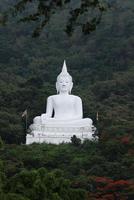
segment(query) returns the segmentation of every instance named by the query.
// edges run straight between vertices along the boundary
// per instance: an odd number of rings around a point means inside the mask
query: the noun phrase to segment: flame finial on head
[[[57,79],[58,81],[60,77],[69,77],[69,78],[72,82],[72,78],[68,72],[67,69],[66,61],[64,59],[64,61],[61,73],[58,75]]]
[[[62,71],[63,75],[64,74],[68,73],[67,70],[66,62],[65,59],[63,64]]]

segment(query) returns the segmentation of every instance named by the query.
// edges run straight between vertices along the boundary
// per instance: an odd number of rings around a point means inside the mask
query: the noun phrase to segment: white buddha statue
[[[84,118],[83,120],[83,112],[82,101],[80,97],[71,94],[71,93],[73,86],[72,78],[68,72],[67,71],[66,62],[64,61],[62,72],[58,75],[56,84],[57,94],[48,97],[47,102],[46,109],[46,113],[43,114],[34,118],[33,123],[30,127],[32,134],[33,132],[36,137],[39,131],[37,130],[40,130],[40,134],[48,135],[48,138],[51,133],[47,130],[51,129],[54,135],[55,136],[60,137],[61,135],[54,134],[54,128],[65,129],[69,132],[69,130],[75,130],[77,129],[82,135],[85,131],[86,129],[86,133],[90,132],[90,138],[93,133],[92,130],[93,125],[92,124],[92,120],[89,118]],[[49,142],[56,143],[51,139]],[[64,135],[64,131],[62,131],[62,135]],[[61,141],[65,142],[67,141],[65,140],[61,140]],[[44,131],[42,128],[40,127],[44,127]],[[60,143],[60,140],[58,140],[59,142],[55,142]],[[72,132],[75,134],[75,131]],[[70,133],[66,133],[66,135],[68,134]],[[45,141],[45,139],[42,140]]]
[[[33,122],[36,124],[40,124],[53,125],[53,124],[57,126],[59,125],[72,126],[72,125],[77,127],[86,126],[90,126],[90,128],[92,124],[92,120],[88,118],[83,119],[83,114],[82,101],[80,97],[73,95],[71,95],[71,91],[73,86],[72,78],[68,72],[67,71],[66,62],[64,61],[62,72],[58,75],[56,84],[57,94],[58,95],[53,95],[49,97],[48,98],[47,100],[46,113],[41,115],[34,118]],[[53,113],[54,110],[54,117],[52,117]]]

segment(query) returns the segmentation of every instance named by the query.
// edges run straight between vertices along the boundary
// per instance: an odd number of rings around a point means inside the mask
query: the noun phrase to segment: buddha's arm
[[[49,96],[47,100],[46,113],[49,118],[53,117],[52,116],[53,112],[53,103],[51,95],[50,98]]]
[[[41,118],[42,122],[47,119],[51,118],[52,116],[53,110],[53,106],[52,97],[50,96],[49,98],[48,96],[46,108],[46,113],[41,115]]]
[[[75,105],[75,119],[82,119],[83,115],[82,101],[81,98],[78,97],[78,98]]]

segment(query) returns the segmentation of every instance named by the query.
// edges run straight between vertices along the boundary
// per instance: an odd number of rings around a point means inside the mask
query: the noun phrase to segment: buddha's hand
[[[46,114],[42,114],[41,117],[41,122],[42,124],[49,118],[47,114],[45,113]]]

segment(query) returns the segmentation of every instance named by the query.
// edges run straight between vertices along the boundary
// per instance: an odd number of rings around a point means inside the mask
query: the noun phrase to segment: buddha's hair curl
[[[69,73],[63,74],[62,73],[58,75],[57,78],[57,83],[60,79],[61,78],[69,78],[69,81],[72,82],[72,77]]]

